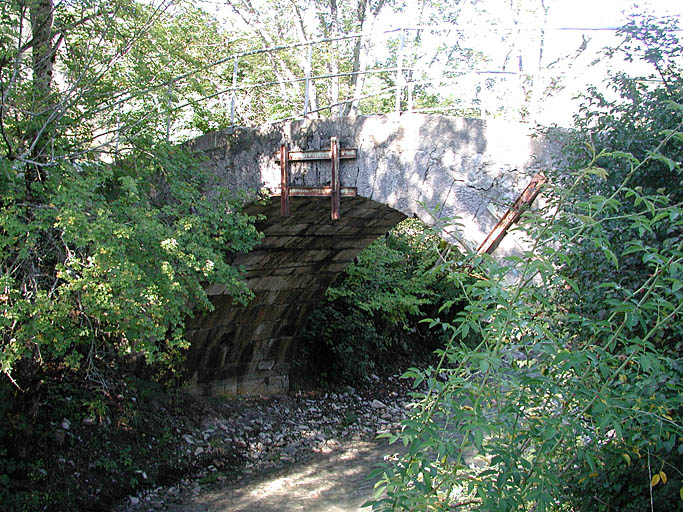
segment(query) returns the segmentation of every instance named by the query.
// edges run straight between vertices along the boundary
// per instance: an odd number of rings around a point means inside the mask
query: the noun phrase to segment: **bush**
[[[297,359],[307,372],[323,373],[329,383],[353,383],[375,372],[394,369],[403,354],[405,360],[420,356],[439,345],[439,338],[428,334],[426,327],[418,323],[421,317],[434,311],[435,304],[450,298],[455,291],[454,287],[444,279],[445,274],[436,267],[444,243],[417,219],[407,219],[398,225],[385,237],[377,240],[366,248],[327,291],[325,301],[313,312],[305,328]]]
[[[53,170],[47,179],[33,187],[33,197],[27,199],[21,167],[5,165],[0,180],[0,250],[2,302],[0,368],[4,374],[20,384],[19,368],[25,368],[24,376],[48,363],[78,369],[82,364],[94,375],[98,358],[106,354],[142,353],[149,362],[172,362],[187,344],[184,340],[184,321],[194,310],[211,308],[202,285],[213,282],[223,282],[237,300],[244,300],[250,295],[237,270],[226,263],[226,253],[249,249],[259,237],[249,218],[224,205],[225,196],[209,201],[201,192],[204,177],[198,165],[179,149],[159,146],[153,148],[154,157],[108,165],[94,163],[68,164]]]
[[[657,87],[640,87],[640,81],[615,76],[616,88],[624,97],[614,105],[594,96],[588,103],[565,162],[545,192],[550,201],[549,209],[524,215],[522,227],[535,243],[522,257],[508,258],[509,268],[487,257],[468,255],[485,279],[471,281],[465,267],[451,273],[452,280],[461,281],[467,304],[452,320],[434,319],[431,324],[451,334],[435,368],[409,370],[404,376],[428,384],[427,394],[416,395],[416,406],[400,434],[387,436],[410,447],[406,455],[373,473],[379,478],[374,510],[450,510],[460,507],[486,511],[547,510],[623,510],[627,508],[676,511],[682,503],[679,437],[683,431],[683,375],[681,368],[683,297],[682,113],[681,76],[674,57],[682,52],[674,33],[647,18],[624,27],[625,49],[644,50],[644,60],[652,59],[662,81]],[[473,351],[461,341],[474,330],[482,340]],[[510,286],[505,279],[515,270],[520,277]],[[446,313],[453,305],[447,301],[440,308]]]

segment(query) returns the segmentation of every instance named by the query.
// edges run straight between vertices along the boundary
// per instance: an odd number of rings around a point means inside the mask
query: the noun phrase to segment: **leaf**
[[[619,151],[612,151],[614,152],[605,153],[604,157],[605,156],[616,158],[623,158],[628,160],[636,164],[640,163],[639,162],[639,161],[633,154],[629,152]]]
[[[676,166],[676,162],[664,156],[659,153],[652,152],[648,155],[651,159],[659,161],[666,164],[668,166],[669,170],[669,171],[673,171]]]
[[[663,470],[659,472],[659,474],[661,481],[662,484],[666,484],[668,479],[666,474]]]
[[[654,487],[660,482],[661,478],[659,474],[654,474],[651,480],[651,487]]]
[[[608,175],[607,171],[603,168],[597,167],[592,167],[587,169],[586,170],[586,174],[591,175],[595,175],[604,180],[606,180]]]
[[[613,263],[616,269],[619,267],[618,260],[616,256],[613,251],[606,247],[603,247],[603,252],[608,259]]]
[[[681,487],[679,491],[679,494],[682,501],[683,499],[683,487]]]

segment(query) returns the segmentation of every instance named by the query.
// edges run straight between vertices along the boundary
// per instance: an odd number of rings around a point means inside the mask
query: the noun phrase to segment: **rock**
[[[275,360],[263,360],[258,363],[258,369],[262,371],[265,370],[271,370],[275,364]]]
[[[235,470],[227,460],[211,460],[211,466],[201,466],[191,479],[184,478],[173,487],[157,491],[149,490],[139,495],[140,502],[147,496],[144,511],[152,511],[152,501],[165,502],[164,507],[190,499],[193,491],[197,492],[196,483],[208,475],[218,475],[217,480],[226,480],[225,473],[245,478],[307,458],[313,452],[327,454],[343,449],[349,440],[370,440],[379,432],[391,432],[401,428],[398,423],[406,414],[406,406],[413,403],[406,396],[407,387],[400,381],[385,385],[392,380],[382,377],[378,386],[372,377],[370,386],[363,384],[357,390],[349,386],[341,393],[300,393],[286,397],[270,399],[266,402],[245,400],[226,408],[226,413],[217,417],[205,418],[201,425],[185,431],[174,429],[179,441],[178,456],[187,461],[201,454],[213,453],[232,454],[242,461]],[[73,435],[58,426],[55,430],[66,436]],[[129,512],[137,512],[141,508],[130,506]]]
[[[381,409],[386,408],[386,405],[380,401],[374,398],[370,404],[370,406],[374,409]]]

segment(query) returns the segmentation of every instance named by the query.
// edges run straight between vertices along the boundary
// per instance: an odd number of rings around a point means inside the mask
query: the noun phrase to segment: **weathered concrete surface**
[[[428,115],[396,115],[300,121],[253,130],[239,130],[233,134],[218,131],[191,142],[193,149],[205,153],[218,185],[251,192],[280,190],[280,168],[273,155],[284,142],[293,150],[329,148],[330,137],[339,136],[341,146],[358,148],[358,159],[341,161],[341,185],[358,189],[358,198],[342,199],[341,220],[330,221],[330,199],[290,198],[291,216],[283,218],[279,213],[279,198],[273,198],[264,205],[250,205],[250,212],[264,214],[266,220],[257,225],[266,235],[259,249],[236,258],[234,264],[245,266],[249,285],[256,297],[247,307],[236,307],[218,286],[208,290],[217,309],[211,314],[191,321],[188,336],[192,343],[187,365],[191,376],[190,389],[202,393],[272,393],[287,390],[289,367],[300,331],[325,290],[359,251],[406,216],[416,216],[431,225],[438,223],[445,239],[454,242],[453,229],[440,225],[448,218],[458,217],[463,226],[463,241],[476,248],[535,173],[550,164],[551,150],[543,140],[534,138],[530,126]],[[330,184],[330,162],[291,164],[291,185],[321,186]],[[508,236],[498,248],[499,253],[513,252],[520,242]]]
[[[256,130],[239,130],[231,135],[225,131],[208,134],[192,142],[194,148],[207,154],[209,166],[214,170],[217,184],[226,185],[232,189],[280,190],[280,168],[273,156],[282,143],[287,143],[292,150],[329,148],[330,137],[339,136],[341,147],[358,147],[358,159],[341,161],[341,182],[343,186],[357,187],[359,196],[384,204],[409,216],[416,216],[429,224],[435,224],[428,210],[441,209],[435,214],[439,218],[459,217],[465,227],[464,236],[471,244],[480,242],[518,195],[534,173],[550,165],[551,149],[545,139],[536,137],[530,125],[491,120],[451,118],[437,115],[404,114],[300,121],[275,125]],[[304,186],[330,185],[330,162],[292,164],[292,184]],[[502,252],[513,250],[514,242],[503,242],[499,248]]]

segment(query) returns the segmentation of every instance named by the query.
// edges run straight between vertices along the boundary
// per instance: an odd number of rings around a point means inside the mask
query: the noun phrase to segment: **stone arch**
[[[407,216],[416,216],[429,225],[444,217],[459,217],[465,226],[464,238],[474,245],[482,240],[536,172],[549,164],[551,152],[544,140],[534,138],[530,127],[524,125],[411,114],[300,121],[233,133],[215,132],[190,142],[192,148],[205,154],[217,184],[255,193],[262,189],[278,190],[281,173],[273,155],[283,142],[293,149],[328,149],[330,137],[338,137],[342,147],[357,147],[357,159],[341,161],[341,185],[358,189],[356,198],[342,198],[340,220],[331,221],[329,198],[291,198],[291,216],[280,217],[279,197],[247,207],[250,213],[262,213],[266,219],[256,226],[266,235],[261,245],[249,254],[236,256],[234,263],[246,267],[248,285],[256,295],[247,307],[234,306],[218,285],[207,289],[216,311],[189,321],[187,335],[191,343],[187,362],[191,391],[206,394],[276,393],[288,390],[289,368],[298,337],[306,319],[327,288],[360,251]],[[293,164],[290,178],[293,185],[318,187],[330,184],[329,162]],[[502,253],[515,251],[516,242],[508,237],[498,249]],[[441,234],[452,243],[448,231]]]
[[[232,263],[245,267],[247,284],[255,295],[247,306],[234,305],[230,297],[223,294],[223,287],[213,285],[207,291],[215,307],[212,313],[192,319],[188,324],[187,336],[192,341],[186,364],[191,373],[190,390],[202,394],[228,393],[233,394],[253,393],[266,394],[287,391],[289,384],[289,369],[300,332],[311,312],[323,297],[325,291],[361,250],[405,218],[404,214],[373,200],[359,197],[342,199],[343,217],[337,221],[330,221],[330,201],[320,198],[298,198],[292,202],[290,217],[281,217],[279,199],[272,199],[264,205],[251,205],[248,212],[262,214],[266,218],[256,226],[265,236],[262,243],[249,253],[238,255]]]

